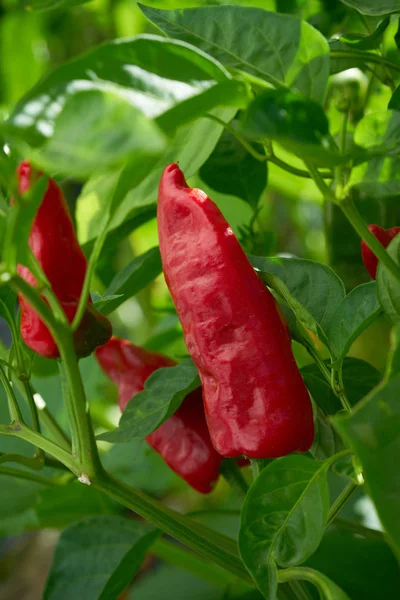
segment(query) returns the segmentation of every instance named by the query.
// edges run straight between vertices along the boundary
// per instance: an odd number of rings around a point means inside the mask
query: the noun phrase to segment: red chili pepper
[[[201,390],[195,390],[187,396],[175,413],[156,430],[145,438],[150,446],[160,454],[169,467],[200,493],[209,493],[218,477],[222,458],[213,448],[205,419]],[[127,404],[137,393],[143,390],[146,379],[158,368],[174,366],[176,364],[172,359],[136,346],[127,341],[113,337],[106,345],[97,349],[95,355],[104,372],[117,384],[120,410],[125,410]]]
[[[373,235],[374,235],[384,248],[386,248],[392,240],[400,231],[400,227],[393,227],[388,229],[384,229],[377,225],[372,224],[367,227]],[[376,272],[378,264],[378,259],[372,251],[362,239],[361,246],[362,258],[365,266],[372,278],[376,280]]]
[[[282,456],[294,451],[307,451],[312,444],[314,431],[312,409],[309,395],[294,359],[290,339],[273,297],[253,269],[231,229],[218,208],[202,190],[188,188],[182,172],[175,163],[165,168],[160,182],[158,204],[158,226],[161,256],[165,278],[182,324],[186,345],[199,371],[202,384],[206,417],[214,447],[224,457],[244,455],[250,458],[270,458]]]
[[[76,313],[88,263],[78,242],[71,217],[61,189],[53,180],[49,179],[48,186],[43,199],[33,222],[29,238],[29,246],[43,270],[69,321],[71,323]],[[21,322],[20,329],[23,340],[32,350],[47,358],[55,358],[60,355],[54,340],[48,329],[24,297],[20,293],[19,298],[21,314]],[[74,346],[79,357],[90,355],[97,346],[105,344],[111,336],[111,325],[108,319],[96,311],[89,297],[83,318],[74,335]],[[17,174],[20,195],[26,192],[41,174],[33,170],[29,162],[25,161],[18,166]],[[32,286],[36,286],[36,279],[26,266],[18,265],[18,274]]]

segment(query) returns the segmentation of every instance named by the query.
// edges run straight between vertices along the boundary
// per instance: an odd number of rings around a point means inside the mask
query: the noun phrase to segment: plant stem
[[[78,327],[81,321],[85,311],[89,295],[91,280],[103,246],[106,238],[110,221],[108,213],[104,219],[103,224],[98,234],[92,251],[89,259],[84,282],[80,296],[77,310],[71,325],[72,331],[75,331]]]
[[[272,151],[267,154],[261,154],[238,132],[232,126],[213,114],[210,113],[205,116],[221,125],[234,136],[247,151],[257,160],[261,162],[265,162],[267,161],[272,163],[284,170],[300,177],[307,178],[312,178],[308,171],[296,168],[275,156]],[[333,179],[333,177],[331,173],[327,171],[321,173],[321,177]]]
[[[9,425],[0,425],[0,434],[16,437],[24,440],[40,448],[45,452],[55,457],[74,473],[79,475],[81,473],[77,473],[77,466],[73,460],[72,455],[66,451],[60,446],[22,423],[13,423]]]
[[[11,420],[23,423],[23,417],[17,401],[13,390],[10,382],[1,364],[0,365],[0,382],[2,383],[5,390],[8,402]]]
[[[332,505],[329,511],[326,528],[331,524],[347,502],[354,493],[358,487],[354,482],[349,482],[339,495],[335,501]]]
[[[107,472],[99,472],[93,482],[93,486],[139,515],[197,552],[202,556],[220,566],[246,582],[253,585],[252,580],[236,553],[237,547],[234,541],[197,523],[186,517],[162,505],[142,492],[137,491],[114,479]]]
[[[295,580],[289,581],[288,584],[291,590],[295,597],[299,600],[312,600],[313,597],[311,596],[305,588],[300,581]]]
[[[391,69],[400,73],[400,65],[389,60],[379,55],[361,51],[357,50],[346,50],[334,49],[336,50],[331,50],[330,55],[333,58],[339,59],[358,58],[366,62],[380,65],[389,67]]]
[[[65,398],[70,421],[73,455],[76,460],[80,474],[85,482],[90,479],[101,466],[87,404],[85,393],[73,344],[72,335],[70,328],[61,323],[56,321],[51,311],[46,304],[40,297],[35,289],[17,275],[9,276],[6,280],[12,288],[24,296],[48,327],[57,344],[65,371],[65,376],[67,391]],[[76,472],[74,467],[71,471]]]
[[[239,584],[234,577],[226,571],[204,560],[204,559],[188,550],[188,549],[164,539],[158,539],[151,548],[150,553],[164,561],[199,577],[205,581],[223,591],[225,590],[227,586],[234,583]],[[246,588],[250,589],[246,584]]]
[[[323,195],[324,199],[328,200],[334,204],[338,204],[338,200],[335,195],[331,188],[327,186],[318,169],[309,161],[304,160],[305,163],[309,171],[317,186]]]
[[[372,529],[364,526],[355,521],[350,520],[345,518],[337,517],[335,521],[334,525],[341,529],[345,529],[361,536],[367,538],[375,539],[381,541],[386,541],[385,534],[381,531]]]
[[[34,401],[43,424],[56,442],[67,451],[71,452],[71,442],[66,434],[54,418],[48,409],[44,400],[41,395],[30,386]]]
[[[340,207],[348,220],[360,237],[367,245],[375,255],[385,266],[400,283],[400,268],[386,251],[385,249],[376,238],[369,230],[366,224],[362,218],[352,200],[346,199],[340,203]]]
[[[232,488],[237,491],[242,498],[245,497],[249,488],[248,484],[243,475],[235,459],[225,459],[222,463],[220,468],[220,472],[225,479]]]
[[[347,412],[351,413],[352,408],[347,396],[344,386],[342,371],[342,363],[339,370],[332,369],[333,379],[334,377],[334,383],[333,390],[335,394],[340,400],[343,407]],[[338,385],[335,379],[336,372],[338,375]]]
[[[7,462],[12,462],[23,465],[29,468],[34,470],[38,470],[42,469],[44,465],[42,461],[37,458],[33,457],[29,457],[13,453],[0,453],[0,464],[3,464]]]
[[[60,484],[55,480],[51,478],[47,478],[31,472],[1,466],[0,469],[0,475],[12,477],[35,482],[42,485],[51,486],[59,486]]]

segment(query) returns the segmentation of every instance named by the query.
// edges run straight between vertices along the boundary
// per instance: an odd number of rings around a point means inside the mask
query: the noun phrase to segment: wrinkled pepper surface
[[[33,254],[42,268],[69,321],[72,322],[76,312],[85,277],[87,266],[86,258],[78,242],[71,216],[62,191],[55,181],[49,179],[48,186],[33,222],[29,238],[29,245]],[[24,342],[34,351],[47,358],[56,358],[60,355],[56,344],[49,330],[24,297],[20,293],[19,298],[21,317],[20,331]],[[96,311],[89,296],[84,316],[74,335],[74,344],[78,357],[90,355],[97,346],[105,344],[110,338],[112,333],[111,325],[108,319]],[[17,173],[19,194],[24,194],[42,175],[32,168],[28,161],[24,161],[18,166]],[[35,278],[26,266],[18,265],[18,274],[33,287],[37,284]]]
[[[159,453],[168,466],[196,490],[202,493],[209,493],[218,477],[222,457],[217,453],[212,445],[205,418],[201,390],[197,389],[189,394],[174,414],[152,433],[145,438],[148,444]],[[106,345],[97,349],[95,355],[104,372],[116,383],[118,390],[119,406],[123,412],[129,401],[139,392],[143,390],[146,379],[157,369],[163,367],[170,367],[176,364],[172,359],[136,346],[128,341],[113,337]]]
[[[395,237],[400,231],[400,227],[393,227],[388,229],[384,229],[379,226],[371,223],[368,228],[385,249]],[[362,239],[361,246],[362,258],[365,266],[370,275],[374,279],[376,279],[376,273],[379,260],[372,251]]]
[[[277,309],[276,301],[255,272],[227,222],[218,208],[203,191],[189,188],[177,164],[171,164],[165,169],[160,182],[157,214],[160,248],[165,278],[183,328],[186,345],[199,371],[202,384],[206,417],[214,448],[224,457],[246,456],[250,458],[270,458],[282,456],[295,451],[307,451],[312,444],[314,432],[312,408],[308,392],[295,362],[286,325]]]

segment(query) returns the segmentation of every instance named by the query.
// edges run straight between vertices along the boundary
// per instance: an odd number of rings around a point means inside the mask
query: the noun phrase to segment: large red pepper
[[[218,453],[226,457],[246,456],[252,458],[279,457],[295,451],[307,451],[312,444],[314,431],[312,409],[309,395],[294,359],[287,329],[277,309],[275,300],[253,269],[231,229],[218,208],[203,191],[189,188],[177,164],[171,164],[165,169],[160,182],[158,204],[158,226],[161,256],[165,278],[181,322],[187,347],[199,371],[202,384],[206,418],[213,443]]]
[[[215,450],[211,442],[204,414],[201,390],[195,390],[187,396],[175,413],[156,430],[145,438],[150,446],[160,454],[168,466],[195,489],[202,493],[210,493],[218,476],[222,458]],[[143,390],[146,379],[158,368],[174,366],[176,364],[172,359],[136,346],[127,341],[113,337],[106,345],[96,350],[96,357],[103,370],[118,386],[119,405],[122,412],[134,395]]]
[[[29,238],[29,246],[43,270],[69,321],[72,322],[76,312],[86,273],[87,261],[78,242],[71,217],[61,189],[53,180],[49,179],[48,186],[33,223]],[[23,296],[19,295],[21,318],[20,330],[23,341],[33,350],[46,358],[55,358],[60,355],[54,340],[47,327]],[[110,338],[112,333],[110,321],[95,310],[89,297],[83,318],[74,335],[74,344],[78,357],[86,356],[92,353],[97,346],[105,344]],[[19,193],[22,194],[30,188],[41,174],[33,170],[29,162],[23,161],[17,170]],[[32,286],[36,286],[36,280],[27,267],[19,264],[18,269],[19,275]]]
[[[400,227],[393,227],[389,229],[384,229],[377,225],[372,224],[367,227],[373,235],[374,235],[384,248],[386,248],[392,240],[400,231]],[[376,272],[378,264],[378,259],[372,251],[362,239],[361,246],[362,258],[365,266],[372,278],[376,280]]]

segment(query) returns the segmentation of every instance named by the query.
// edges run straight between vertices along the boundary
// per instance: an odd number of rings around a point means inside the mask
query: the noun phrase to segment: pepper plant
[[[0,378],[3,390],[0,406],[0,536],[5,538],[53,527],[60,532],[42,598],[55,599],[177,598],[188,574],[198,583],[181,597],[206,599],[331,600],[397,598],[400,581],[400,401],[400,209],[400,113],[399,0],[312,0],[196,3],[172,1],[123,4],[140,34],[118,37],[103,32],[101,43],[78,41],[79,51],[31,72],[10,99],[1,95],[0,149],[0,296],[1,336]],[[66,0],[46,3],[33,0],[27,18],[41,28],[44,44],[54,53],[54,15],[75,19],[78,30],[93,4]],[[0,27],[17,20],[19,7],[9,2],[0,16]],[[157,235],[157,195],[163,171],[158,218],[161,255]]]

